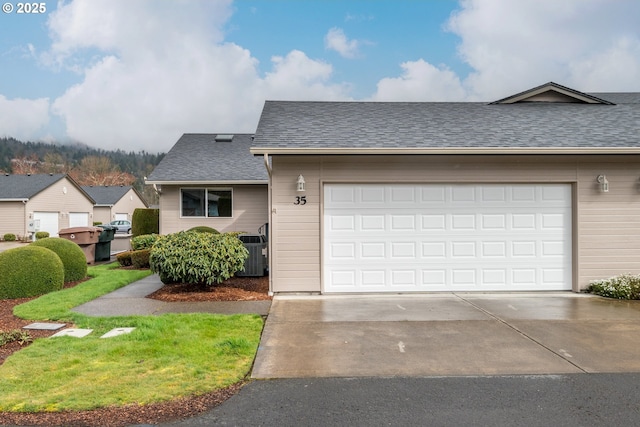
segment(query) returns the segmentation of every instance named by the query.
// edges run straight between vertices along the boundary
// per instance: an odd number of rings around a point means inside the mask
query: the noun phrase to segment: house
[[[451,291],[583,291],[591,280],[628,272],[640,274],[640,93],[587,94],[553,83],[549,83],[491,103],[443,102],[306,102],[266,101],[250,152],[264,158],[270,174],[270,278],[272,292],[343,293],[369,293]]]
[[[131,186],[82,186],[82,189],[95,200],[95,205],[93,209],[93,222],[99,222],[103,224],[107,224],[114,220],[127,220],[131,221],[134,210],[138,208],[143,209],[148,207],[147,203],[139,192]]]
[[[46,231],[53,237],[58,235],[60,229],[71,227],[91,225],[94,201],[72,178],[64,174],[46,174],[12,175],[0,175],[0,236],[9,233],[22,237],[31,235],[35,231]]]
[[[155,186],[159,196],[160,222],[160,234],[167,234],[189,229],[196,226],[209,226],[221,232],[237,231],[255,233],[268,222],[268,175],[261,159],[251,155],[252,134],[184,134],[164,157],[145,181]]]

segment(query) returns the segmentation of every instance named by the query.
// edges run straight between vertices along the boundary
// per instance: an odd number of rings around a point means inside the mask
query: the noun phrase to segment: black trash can
[[[117,227],[109,225],[100,225],[99,227],[103,229],[99,236],[95,251],[95,261],[106,261],[110,260],[111,254],[111,241],[114,240]]]

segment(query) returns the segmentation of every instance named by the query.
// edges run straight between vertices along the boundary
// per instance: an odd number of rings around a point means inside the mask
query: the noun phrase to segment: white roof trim
[[[174,181],[152,180],[146,180],[144,184],[169,185],[230,185],[249,185],[264,184],[268,184],[268,180],[254,180],[232,181]]]
[[[0,199],[0,202],[28,202],[29,200],[29,198],[17,198],[13,199],[9,198],[10,199]]]
[[[384,155],[453,154],[459,155],[470,154],[583,154],[640,154],[640,146],[638,147],[477,147],[470,147],[404,148],[280,148],[270,147],[266,148],[258,147],[251,148],[250,152],[255,155],[261,155],[265,154],[276,155]]]

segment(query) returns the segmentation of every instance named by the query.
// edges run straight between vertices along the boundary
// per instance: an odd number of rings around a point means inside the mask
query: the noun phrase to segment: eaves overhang
[[[250,149],[251,154],[256,155],[380,155],[465,155],[502,154],[519,155],[534,154],[538,155],[545,154],[569,154],[573,155],[582,154],[640,154],[640,141],[638,147],[476,147],[447,147],[425,148],[294,148],[272,147],[255,147]]]
[[[29,198],[0,198],[0,202],[21,202],[25,203],[29,201]]]
[[[189,180],[183,180],[179,181],[173,180],[169,181],[165,180],[148,180],[144,183],[152,185],[152,184],[159,185],[251,185],[268,184],[268,180],[244,180],[232,181],[224,180],[226,181],[205,180],[201,181]]]

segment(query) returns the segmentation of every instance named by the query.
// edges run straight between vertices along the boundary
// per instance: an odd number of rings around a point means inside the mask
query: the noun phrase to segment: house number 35
[[[307,203],[306,196],[296,196],[295,199],[294,205],[304,205]]]

